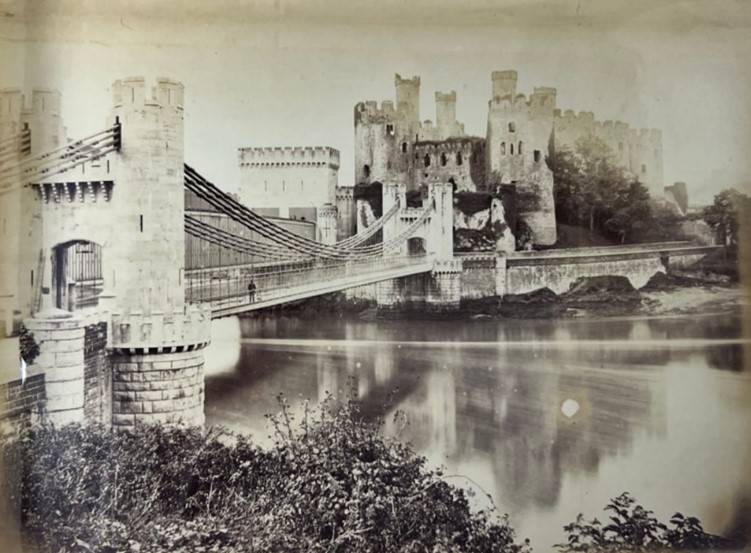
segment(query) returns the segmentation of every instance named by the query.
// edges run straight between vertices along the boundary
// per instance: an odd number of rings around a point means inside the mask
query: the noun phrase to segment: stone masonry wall
[[[84,321],[73,317],[70,313],[57,310],[51,310],[39,314],[37,318],[27,319],[24,324],[32,334],[40,349],[36,364],[45,374],[46,403],[45,410],[47,420],[55,424],[64,424],[84,421]]]
[[[190,351],[155,354],[138,354],[113,352],[111,359],[113,375],[113,396],[112,423],[114,427],[126,428],[146,423],[202,425],[204,421],[203,405],[204,387],[204,361],[202,348]]]
[[[111,415],[111,372],[106,348],[107,344],[107,324],[103,322],[86,326],[84,330],[84,417],[86,421],[102,423],[106,425],[110,423]]]
[[[476,299],[494,296],[496,291],[495,288],[496,268],[495,255],[481,256],[462,257],[462,270],[460,278],[461,286],[461,299]]]
[[[4,437],[14,435],[21,430],[34,424],[42,415],[46,399],[45,386],[45,376],[42,372],[28,376],[23,383],[20,379],[0,384],[0,436]]]

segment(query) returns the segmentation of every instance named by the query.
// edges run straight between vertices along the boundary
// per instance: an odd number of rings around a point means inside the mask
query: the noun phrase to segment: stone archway
[[[421,237],[412,237],[407,240],[408,252],[409,256],[418,255],[424,255],[427,253],[426,248],[426,242],[425,238]]]
[[[52,247],[52,291],[53,305],[59,309],[71,311],[97,305],[98,297],[102,290],[103,283],[101,246],[93,242],[82,240],[72,240]]]

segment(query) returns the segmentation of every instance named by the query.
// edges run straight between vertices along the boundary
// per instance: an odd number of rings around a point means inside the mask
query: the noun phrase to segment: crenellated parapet
[[[300,166],[298,167],[327,167],[338,170],[340,162],[340,153],[336,148],[319,146],[317,147],[252,147],[239,149],[239,162],[241,167],[248,167],[271,168]]]
[[[146,313],[134,310],[127,314],[113,313],[111,318],[112,328],[109,347],[115,350],[128,351],[135,353],[167,353],[193,350],[205,347],[210,340],[211,330],[211,309],[209,305],[187,305],[185,311],[171,314],[159,312]]]
[[[367,101],[356,104],[354,111],[354,116],[355,124],[363,123],[368,124],[381,124],[390,123],[394,121],[398,118],[393,101],[384,100],[380,105],[375,101]]]
[[[184,86],[180,82],[164,78],[158,78],[155,85],[147,89],[146,79],[142,77],[131,77],[115,81],[112,86],[112,94],[115,107],[132,105],[137,106],[159,106],[165,108],[169,107],[182,110],[184,103]]]

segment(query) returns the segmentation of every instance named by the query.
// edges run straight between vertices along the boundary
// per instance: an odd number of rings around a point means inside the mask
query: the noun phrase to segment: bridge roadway
[[[195,269],[185,272],[186,302],[210,304],[213,318],[230,316],[359,286],[432,271],[435,262],[433,254],[392,257],[380,257],[362,260],[344,261],[315,260],[276,264],[237,265],[220,268]],[[248,288],[251,281],[255,284],[256,290],[252,302]]]

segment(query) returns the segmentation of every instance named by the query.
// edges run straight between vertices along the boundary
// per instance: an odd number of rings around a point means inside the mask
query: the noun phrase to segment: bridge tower
[[[155,87],[147,89],[144,78],[130,78],[115,82],[112,88],[114,104],[112,120],[121,124],[122,140],[113,195],[115,209],[111,220],[113,239],[109,245],[110,275],[116,306],[112,312],[110,338],[113,390],[112,424],[116,426],[130,427],[139,423],[203,423],[203,349],[210,339],[210,315],[207,310],[185,304],[183,274],[185,265],[184,210],[183,84],[166,79],[158,79]]]
[[[433,256],[434,266],[430,273],[422,274],[379,282],[376,289],[376,298],[379,309],[388,310],[415,309],[440,312],[458,309],[460,301],[461,287],[461,261],[453,258],[453,184],[436,182],[429,185],[428,198],[424,201],[423,209],[432,203],[433,209],[428,221],[409,238],[401,248],[401,255],[426,253]],[[410,209],[406,207],[406,186],[402,184],[388,184],[383,186],[383,212],[387,213],[398,200],[400,207],[399,213],[383,226],[383,241],[385,242],[397,236],[412,223],[422,210]]]

